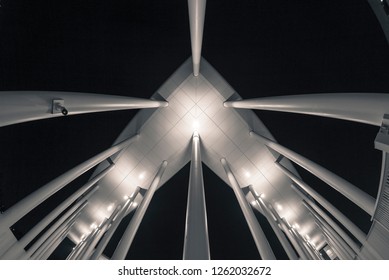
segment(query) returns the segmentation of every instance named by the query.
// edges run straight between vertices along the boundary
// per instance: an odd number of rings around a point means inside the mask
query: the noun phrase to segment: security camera
[[[60,105],[57,105],[57,110],[61,111],[61,112],[64,116],[68,115],[68,110],[64,107]]]
[[[61,114],[65,116],[68,115],[68,110],[65,108],[64,104],[64,100],[60,99],[56,99],[52,100],[52,114],[56,114],[63,113]]]

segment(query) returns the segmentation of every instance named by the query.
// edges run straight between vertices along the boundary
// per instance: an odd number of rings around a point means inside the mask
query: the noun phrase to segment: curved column
[[[87,245],[87,248],[81,257],[82,260],[86,260],[90,258],[91,254],[95,248],[96,245],[104,233],[108,225],[108,220],[110,219],[105,219],[103,223],[99,226],[95,235],[92,239],[90,243],[90,244]]]
[[[250,230],[258,250],[263,260],[276,260],[275,256],[265,235],[254,213],[238,183],[229,166],[225,158],[221,158],[221,162],[228,178],[231,186],[236,196]]]
[[[31,247],[27,250],[26,255],[29,256],[35,255],[35,251],[49,238],[50,234],[54,232],[61,224],[63,222],[70,219],[82,211],[86,206],[88,202],[88,200],[94,193],[98,188],[96,187],[73,205],[69,210],[65,213],[46,231],[39,237],[39,239],[34,242]]]
[[[315,94],[293,95],[273,97],[258,98],[246,100],[228,101],[224,103],[225,107],[266,110],[275,111],[296,113],[347,120],[357,122],[380,126],[382,121],[383,115],[388,112],[389,102],[389,95],[377,93],[327,93],[325,94]]]
[[[21,200],[6,211],[0,216],[0,228],[8,228],[11,226],[33,209],[48,198],[60,190],[69,183],[95,166],[121,150],[129,146],[137,137],[137,135],[115,145],[73,168],[50,182],[45,185]]]
[[[71,229],[72,225],[73,226],[75,222],[73,219],[73,221],[60,231],[55,237],[45,248],[41,255],[37,257],[37,259],[46,260],[49,258],[54,251],[61,243],[65,238]]]
[[[301,242],[292,230],[291,226],[286,222],[284,218],[280,218],[280,224],[283,229],[283,230],[288,237],[291,242],[298,253],[301,259],[305,260],[309,260],[311,255],[307,254],[305,247],[301,244]],[[276,211],[272,211],[273,214]]]
[[[360,250],[360,246],[358,246],[342,228],[335,222],[319,207],[310,201],[303,201],[304,206],[324,224],[328,230],[330,230],[333,236],[340,236],[339,241],[341,242],[345,242],[355,253],[359,254]],[[362,245],[373,255],[374,255],[375,259],[382,259],[382,257],[371,247],[369,243],[365,241]],[[347,248],[347,246],[344,247]]]
[[[126,256],[142,220],[150,202],[158,186],[167,165],[167,161],[163,161],[159,169],[143,199],[131,220],[124,233],[116,248],[114,253],[111,259],[114,260],[123,260]]]
[[[210,260],[210,252],[208,234],[207,220],[203,177],[199,134],[195,133],[192,140],[192,151],[189,183],[187,204],[185,238],[184,241],[183,260]]]
[[[275,142],[263,136],[261,136],[251,131],[250,135],[268,147],[286,157],[292,161],[299,165],[323,181],[343,195],[357,205],[362,209],[372,216],[374,213],[375,199],[363,191],[342,178],[333,173],[321,166],[302,156]]]
[[[44,253],[41,258],[43,260],[47,260],[51,255],[57,248],[62,242],[65,239],[69,232],[71,228],[67,228],[69,229],[64,230],[62,234],[59,236],[57,238],[51,245],[51,246],[47,248],[47,249]]]
[[[277,237],[286,253],[291,260],[297,260],[298,258],[292,247],[283,233],[271,215],[267,207],[260,196],[256,193],[252,186],[250,184],[249,188],[251,192],[254,197],[256,202],[262,211],[265,217],[268,221]]]
[[[286,235],[301,259],[306,260],[310,258],[306,255],[306,254],[301,247],[300,243],[296,240],[296,238],[292,233],[290,230],[291,229],[290,225],[286,222],[284,218],[281,218],[279,214],[275,210],[272,206],[271,204],[267,204],[263,201],[268,210],[274,217],[279,225],[282,229],[285,234]]]
[[[165,101],[160,101],[137,98],[120,96],[71,92],[47,91],[0,91],[0,127],[13,124],[48,118],[58,117],[66,115],[72,115],[97,112],[112,111],[131,109],[166,107],[169,104]]]
[[[331,247],[333,247],[337,252],[339,258],[341,259],[348,260],[352,260],[355,256],[355,254],[352,255],[348,253],[346,249],[342,245],[340,241],[338,240],[333,236],[332,235],[329,230],[327,230],[325,226],[314,216],[316,223],[322,231],[324,235],[330,243]]]
[[[206,6],[206,0],[188,0],[189,21],[190,25],[191,45],[192,52],[193,74],[194,76],[198,76],[200,69],[201,51],[202,47],[203,31],[205,14]]]
[[[323,197],[304,182],[294,174],[286,168],[279,163],[277,161],[275,164],[277,168],[278,168],[293,181],[300,187],[305,191],[312,197],[332,215],[348,230],[358,239],[358,241],[362,243],[366,241],[366,235],[353,223],[341,212]],[[296,186],[292,185],[292,188],[304,199],[308,199],[306,195],[296,189]]]
[[[29,243],[57,217],[68,207],[76,200],[84,195],[91,190],[98,181],[99,181],[115,167],[114,163],[102,171],[83,186],[78,190],[66,199],[45,217],[29,231],[18,241],[20,245],[24,247]],[[96,188],[92,191],[94,192],[98,189]]]
[[[125,203],[123,207],[119,206],[117,208],[111,216],[109,223],[108,221],[109,227],[96,248],[96,249],[91,256],[90,259],[94,260],[95,259],[99,259],[104,250],[111,239],[116,230],[123,219],[130,212],[129,210],[131,207],[134,201],[140,190],[140,189],[139,185],[135,190],[134,192]]]

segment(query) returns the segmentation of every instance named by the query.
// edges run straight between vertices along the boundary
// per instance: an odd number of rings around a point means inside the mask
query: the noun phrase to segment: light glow
[[[90,226],[90,228],[95,229],[97,228],[97,225],[94,223],[93,222]]]
[[[192,126],[194,131],[197,131],[199,128],[199,123],[196,119],[195,122],[194,120]]]
[[[113,209],[113,205],[112,204],[107,207],[107,211],[111,211]]]
[[[123,197],[124,201],[125,200],[129,199],[129,197],[130,196],[126,195],[124,196]]]
[[[143,172],[139,175],[139,179],[142,180],[145,178],[145,172]]]

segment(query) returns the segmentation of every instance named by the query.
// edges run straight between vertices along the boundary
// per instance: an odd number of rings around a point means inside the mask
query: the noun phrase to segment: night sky
[[[152,1],[148,0],[78,1],[34,1],[2,0],[0,10],[0,90],[47,90],[97,93],[149,98],[176,69],[191,55],[187,4],[186,0]],[[319,1],[209,0],[207,4],[202,55],[229,83],[244,98],[310,93],[343,92],[368,92],[389,93],[389,48],[379,24],[366,0]],[[8,126],[0,129],[0,205],[3,211],[28,194],[71,168],[110,146],[138,110],[71,116]],[[374,149],[374,139],[379,127],[324,118],[285,113],[256,111],[256,113],[280,143],[324,166],[376,197],[378,188],[382,152]],[[156,193],[142,223],[128,256],[132,259],[182,259],[189,166],[189,164]],[[259,257],[232,190],[204,165],[204,171],[211,253],[213,259],[255,259]],[[369,216],[320,181],[301,169],[297,168],[304,180],[322,194],[366,232],[370,225]],[[15,234],[21,236],[26,229],[26,225],[40,218],[40,211],[50,211],[58,199],[62,199],[88,180],[91,171],[62,191],[15,227]],[[278,258],[285,258],[284,253],[275,248]],[[266,230],[273,244],[272,231]],[[106,255],[113,254],[108,248]]]

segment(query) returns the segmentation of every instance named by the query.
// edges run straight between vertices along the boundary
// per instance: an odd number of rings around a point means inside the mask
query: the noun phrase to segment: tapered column
[[[355,186],[333,173],[308,159],[300,155],[265,137],[259,135],[251,131],[250,135],[268,147],[286,157],[292,161],[299,165],[323,181],[360,207],[370,215],[374,215],[375,199]]]
[[[70,228],[66,230],[65,230],[53,243],[44,253],[41,258],[43,260],[47,260],[58,247],[66,237],[68,234],[70,230]]]
[[[305,249],[301,243],[297,238],[292,230],[292,229],[288,223],[283,218],[280,219],[280,224],[283,230],[288,237],[294,247],[298,253],[301,259],[305,260],[309,260],[310,258]],[[272,211],[272,213],[275,213],[275,211]]]
[[[26,255],[27,259],[29,256],[32,260],[38,257],[44,249],[50,238],[61,226],[61,225],[65,224],[69,221],[78,216],[88,203],[85,199],[83,200],[78,202],[62,216],[43,234],[42,235],[37,241],[35,241],[33,245],[27,250]]]
[[[99,231],[99,229],[97,226],[88,236],[88,237],[85,242],[85,244],[80,252],[77,256],[76,259],[79,260],[83,259],[84,256],[88,250],[91,244],[96,237]]]
[[[47,260],[58,246],[60,245],[63,240],[64,240],[71,229],[72,225],[73,226],[75,222],[74,220],[69,226],[63,229],[56,237],[46,248],[45,250],[39,258],[39,259],[43,260]]]
[[[91,190],[96,183],[113,169],[115,165],[112,164],[101,172],[73,194],[66,199],[45,217],[20,239],[19,242],[20,246],[25,246],[29,243],[47,226],[59,215],[77,199]]]
[[[340,253],[339,248],[333,243],[333,239],[330,238],[327,234],[323,232],[323,234],[327,243],[331,248],[334,252],[337,257],[341,260],[344,260],[342,253]]]
[[[167,165],[167,161],[163,161],[158,171],[151,184],[142,201],[131,220],[124,233],[111,259],[114,260],[123,260],[126,256],[134,238],[141,222],[151,200],[158,186]]]
[[[35,241],[31,247],[27,250],[26,255],[29,256],[33,254],[49,237],[63,222],[68,220],[70,219],[79,213],[84,209],[88,202],[87,200],[91,197],[98,188],[98,185],[78,201],[65,213],[46,231],[40,236],[38,240]]]
[[[225,107],[265,110],[298,113],[346,120],[380,126],[382,121],[382,117],[387,111],[389,104],[389,95],[382,93],[327,93],[325,94],[316,94],[294,95],[259,98],[246,100],[228,101],[224,103]]]
[[[72,250],[70,254],[67,256],[66,260],[73,260],[76,255],[79,251],[79,249],[83,246],[84,242],[84,239],[82,239]]]
[[[105,219],[103,223],[99,226],[94,237],[91,239],[90,244],[88,244],[86,249],[84,253],[82,254],[81,258],[82,260],[86,260],[90,258],[91,254],[102,235],[105,231],[107,226],[108,226],[107,221],[108,223],[108,219]]]
[[[308,258],[305,253],[301,247],[300,243],[296,240],[296,238],[292,233],[290,229],[291,228],[289,224],[282,218],[280,216],[275,210],[272,206],[271,204],[265,204],[269,212],[273,215],[277,222],[292,244],[294,248],[297,252],[301,259],[305,260],[309,259]]]
[[[186,223],[183,257],[184,260],[210,260],[210,252],[208,234],[207,220],[204,187],[202,167],[199,135],[196,132],[193,136],[192,145],[192,151],[190,173],[187,204]]]
[[[164,107],[169,104],[164,101],[160,101],[137,98],[120,96],[71,92],[45,91],[2,91],[0,94],[0,127],[13,124],[42,119],[88,113],[132,109],[151,108]]]
[[[206,6],[206,0],[188,0],[189,20],[190,24],[191,44],[192,51],[193,73],[194,76],[198,76],[200,69],[200,64],[202,44],[204,22]]]
[[[322,231],[325,236],[330,243],[331,247],[332,247],[336,250],[337,254],[340,259],[349,260],[354,258],[356,254],[350,255],[340,242],[336,239],[326,227],[315,217],[316,223]]]
[[[129,210],[133,203],[140,190],[140,189],[139,185],[134,192],[129,198],[123,206],[122,208],[118,207],[111,216],[109,222],[110,226],[107,230],[104,236],[103,236],[96,249],[90,258],[91,259],[99,259],[104,250],[111,239],[117,228],[121,222],[124,217],[128,214]]]
[[[301,249],[304,253],[304,255],[308,261],[309,260],[315,259],[312,255],[308,248],[307,247],[304,240],[302,239],[300,235],[296,230],[295,228],[291,227],[289,227],[289,229],[292,234],[297,242],[298,242]]]
[[[249,187],[252,194],[265,217],[268,221],[277,237],[286,253],[291,260],[297,260],[298,258],[292,247],[287,239],[281,230],[276,222],[271,215],[267,207],[260,196],[258,195],[251,185]]]
[[[64,223],[53,232],[37,250],[31,255],[30,259],[40,259],[41,257],[44,253],[55,241],[61,234],[73,225],[80,214],[80,211],[77,211],[67,218]]]
[[[310,201],[303,201],[304,206],[310,211],[313,216],[317,218],[328,230],[330,230],[333,237],[338,239],[338,241],[343,243],[345,245],[345,249],[348,245],[356,254],[360,251],[360,246],[358,246],[342,228],[335,222],[322,210],[316,205]],[[349,253],[353,256],[353,252],[348,249]]]
[[[103,152],[82,163],[65,173],[50,182],[23,199],[10,208],[0,216],[0,226],[3,228],[8,228],[11,226],[33,209],[52,195],[60,190],[69,183],[95,166],[114,154],[127,147],[138,137],[134,136],[116,145],[111,147]]]
[[[292,226],[292,230],[295,235],[299,241],[302,245],[307,255],[309,255],[312,260],[317,260],[318,258],[312,249],[309,245],[310,245],[306,239],[302,237],[300,233],[294,228]]]
[[[76,203],[65,213],[48,229],[41,235],[23,255],[17,255],[20,250],[24,250],[25,245],[22,243],[16,242],[2,255],[0,259],[26,259],[30,257],[50,236],[54,231],[58,229],[61,225],[63,223],[70,217],[75,215],[81,211],[86,206],[88,202],[86,200],[87,196]]]
[[[331,214],[348,230],[362,243],[366,240],[366,235],[352,222],[342,213],[323,197],[304,182],[294,174],[286,168],[277,162],[274,164],[286,175],[305,191],[312,197]],[[306,195],[299,191],[297,191],[300,196],[304,199],[309,199]],[[296,187],[292,184],[292,189],[293,187],[296,191]]]
[[[265,235],[253,211],[246,198],[230,168],[226,160],[222,157],[221,162],[228,178],[231,186],[236,196],[250,230],[258,250],[260,254],[262,259],[267,260],[276,260],[275,256]]]

